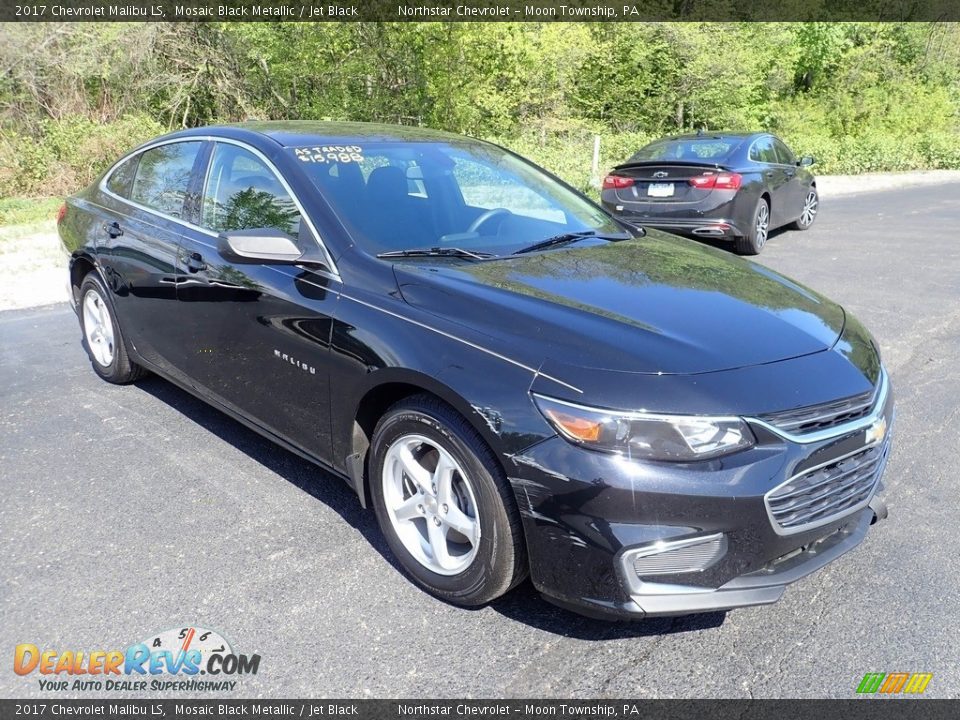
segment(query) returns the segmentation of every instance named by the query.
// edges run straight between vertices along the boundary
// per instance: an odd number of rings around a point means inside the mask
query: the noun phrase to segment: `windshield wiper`
[[[524,254],[560,245],[571,243],[584,238],[596,238],[616,242],[631,239],[629,234],[620,235],[604,234],[591,230],[590,231],[570,232],[556,235],[522,248],[511,254],[515,255]]]
[[[378,258],[423,257],[458,257],[474,259],[483,259],[497,257],[492,253],[477,251],[473,251],[460,248],[450,247],[436,247],[432,248],[426,248],[412,249],[389,251],[377,254]]]

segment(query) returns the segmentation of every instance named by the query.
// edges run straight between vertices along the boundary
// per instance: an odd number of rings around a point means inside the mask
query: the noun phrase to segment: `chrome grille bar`
[[[761,415],[761,419],[785,432],[802,434],[830,428],[861,418],[869,414],[875,403],[880,385],[879,381],[874,390],[852,397],[817,405]]]
[[[805,531],[840,518],[865,506],[873,495],[883,470],[890,445],[890,433],[881,444],[863,448],[823,465],[808,469],[794,476],[769,492],[764,498],[771,521],[779,534],[790,534]]]
[[[876,453],[873,459],[869,460],[865,465],[861,465],[845,471],[838,475],[829,476],[820,481],[809,486],[805,486],[793,491],[778,495],[778,500],[788,500],[796,496],[803,495],[849,476],[855,473],[859,473],[868,468],[872,469],[881,460],[881,453]]]

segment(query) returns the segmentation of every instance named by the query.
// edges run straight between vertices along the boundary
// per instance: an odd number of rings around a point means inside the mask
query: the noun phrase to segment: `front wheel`
[[[126,351],[121,331],[108,298],[108,292],[96,272],[90,272],[81,283],[80,294],[79,317],[85,345],[94,371],[103,379],[111,383],[122,384],[133,382],[145,374],[145,370],[130,360]]]
[[[746,236],[735,238],[735,249],[738,254],[745,255],[756,255],[761,251],[768,237],[770,225],[770,207],[768,201],[764,198],[760,198],[754,213],[751,229]]]
[[[371,442],[370,485],[375,513],[388,544],[410,577],[428,592],[451,603],[467,607],[482,605],[500,596],[520,582],[526,575],[526,559],[519,514],[503,471],[480,435],[454,410],[433,396],[419,395],[392,406],[377,425]]]
[[[806,196],[800,217],[792,224],[792,228],[796,230],[803,231],[809,229],[815,221],[818,212],[819,204],[819,199],[816,187],[811,186]]]

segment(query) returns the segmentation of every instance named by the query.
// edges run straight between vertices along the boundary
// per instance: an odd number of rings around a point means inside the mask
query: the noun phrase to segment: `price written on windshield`
[[[356,145],[346,146],[317,146],[295,149],[296,156],[301,162],[324,163],[336,163],[363,162],[362,147]]]

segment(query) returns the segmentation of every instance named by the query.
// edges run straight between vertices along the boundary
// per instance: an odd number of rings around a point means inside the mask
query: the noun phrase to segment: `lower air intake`
[[[727,549],[726,536],[721,533],[712,535],[675,541],[662,541],[630,552],[631,556],[630,560],[636,573],[640,577],[655,575],[668,575],[703,571],[710,567],[723,557]]]

